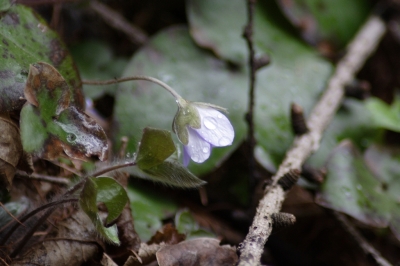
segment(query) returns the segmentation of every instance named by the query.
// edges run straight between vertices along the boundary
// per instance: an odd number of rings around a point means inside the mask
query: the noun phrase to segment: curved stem
[[[175,90],[165,83],[155,78],[147,76],[128,76],[130,77],[125,77],[116,79],[101,81],[82,80],[82,84],[89,85],[106,85],[135,80],[143,80],[152,82],[159,85],[165,89],[173,95],[177,100],[182,98]]]

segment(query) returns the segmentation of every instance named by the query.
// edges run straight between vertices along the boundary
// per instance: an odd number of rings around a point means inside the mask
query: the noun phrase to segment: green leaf
[[[229,108],[228,117],[235,128],[235,138],[232,146],[213,149],[211,156],[204,164],[191,164],[189,170],[198,175],[205,174],[217,167],[244,139],[247,131],[243,117],[246,112],[247,102],[248,74],[244,67],[233,69],[227,64],[194,45],[187,29],[183,27],[173,27],[158,34],[132,58],[123,75],[148,75],[162,80],[172,87],[183,97],[196,102],[206,102]],[[274,52],[271,66],[259,71],[258,76],[255,117],[257,139],[273,160],[273,164],[278,164],[282,159],[293,138],[290,132],[289,110],[291,102],[295,101],[307,110],[311,107],[323,87],[331,69],[330,64],[320,58],[309,48],[294,38],[278,29],[264,17],[260,18],[266,26],[261,27],[257,30],[262,34],[266,51],[268,44]],[[128,151],[133,152],[137,150],[141,129],[147,126],[169,129],[177,110],[174,99],[157,85],[143,81],[120,84],[116,97],[116,103],[114,112],[117,129],[116,140],[123,136],[129,136]],[[241,32],[233,33],[230,28],[220,29],[219,20],[212,22],[221,35],[226,36],[226,43],[237,41],[228,37]],[[220,20],[228,19],[234,23],[240,18],[240,14],[229,14],[223,10],[217,10]]]
[[[125,206],[129,199],[125,190],[116,180],[110,177],[98,177],[91,179],[96,183],[97,187],[97,202],[103,202],[106,206],[108,211],[108,215],[106,221],[107,225],[108,224],[118,218]]]
[[[201,228],[198,224],[189,210],[185,209],[184,209],[177,212],[174,219],[175,225],[179,233],[182,233],[186,235],[186,240],[201,237],[214,237],[216,236],[212,233],[206,230]]]
[[[157,129],[153,128],[146,127],[143,131],[143,135],[141,140],[137,154],[137,166],[142,170],[150,168],[160,164],[164,161],[176,151],[175,145],[172,139],[170,132],[166,130]]]
[[[205,184],[206,182],[198,178],[187,169],[177,162],[172,160],[170,161],[167,160],[155,166],[148,168],[142,170],[148,175],[151,180],[154,180],[165,184],[183,188],[193,188],[201,186]]]
[[[387,129],[398,132],[400,132],[400,100],[397,98],[393,104],[389,105],[377,98],[370,98],[367,102],[367,107],[372,117],[372,121],[378,126],[382,128]]]
[[[290,1],[278,0],[277,2],[287,17],[301,32],[304,39],[313,44],[327,42],[339,48],[344,47],[354,35],[365,20],[370,12],[371,6],[368,1],[360,0],[355,0],[351,1],[345,0],[338,0],[334,1],[328,0],[298,0]]]
[[[84,107],[84,102],[79,75],[67,50],[67,49],[59,37],[47,24],[41,17],[29,8],[22,5],[14,4],[7,11],[0,14],[0,53],[2,56],[0,58],[0,112],[16,110],[20,110],[24,103],[21,99],[27,78],[30,64],[41,61],[49,63],[58,69],[67,82],[70,92],[71,103],[81,109]]]
[[[382,184],[371,172],[366,166],[362,158],[350,141],[343,141],[338,147],[334,149],[326,166],[328,172],[325,180],[321,188],[321,191],[317,197],[317,203],[329,208],[345,213],[367,224],[378,227],[386,227],[391,219],[392,200],[388,197]]]
[[[89,80],[99,80],[112,79],[121,75],[127,63],[127,59],[115,56],[111,48],[107,44],[98,40],[94,41],[86,41],[71,47],[71,52],[82,79]],[[97,98],[106,93],[113,96],[117,89],[117,84],[109,84],[111,85],[97,86],[82,85],[85,97],[93,98]]]
[[[158,194],[151,191],[145,191],[145,190],[130,186],[127,190],[130,202],[135,229],[138,234],[143,242],[147,241],[155,234],[157,230],[161,228],[163,220],[172,215],[177,211],[178,207],[171,199],[167,197],[163,198]]]
[[[81,192],[79,202],[81,208],[89,217],[92,221],[98,233],[107,241],[118,246],[120,243],[118,236],[117,226],[115,224],[110,227],[104,227],[98,213],[97,204],[98,200],[104,202],[109,212],[107,219],[107,223],[117,218],[120,214],[128,199],[125,191],[123,187],[111,178],[103,177],[98,178],[88,178]],[[115,208],[117,209],[110,209]]]
[[[364,101],[348,98],[350,99],[344,99],[343,103],[325,132],[321,141],[319,150],[308,159],[307,163],[316,167],[323,167],[333,149],[344,139],[350,139],[356,146],[362,150],[366,149],[375,141],[379,140],[381,130],[377,127],[375,123],[371,123],[372,117],[371,113],[368,110],[368,104]]]
[[[390,227],[396,237],[400,240],[400,200],[399,196],[400,186],[399,178],[400,166],[400,152],[399,148],[373,145],[365,152],[364,157],[366,164],[371,171],[382,184],[382,188],[385,192],[383,197],[390,199],[391,203],[389,206],[391,216]]]
[[[72,158],[84,160],[91,155],[99,156],[100,160],[104,160],[107,154],[108,145],[107,138],[103,129],[90,117],[75,106],[70,104],[68,86],[63,78],[54,67],[46,63],[41,62],[31,65],[27,83],[24,93],[28,102],[21,110],[20,122],[22,143],[25,151],[32,153],[47,159],[54,159],[65,154]]]
[[[0,0],[0,12],[3,12],[8,10],[11,6],[10,0]]]

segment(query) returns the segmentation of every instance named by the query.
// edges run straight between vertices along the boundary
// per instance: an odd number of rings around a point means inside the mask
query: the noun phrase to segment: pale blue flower
[[[174,130],[177,134],[179,139],[184,144],[183,163],[186,167],[190,160],[190,159],[197,163],[201,163],[209,158],[213,147],[224,147],[232,144],[234,137],[234,129],[228,118],[220,111],[226,110],[220,107],[204,103],[193,102],[193,103],[186,102],[186,105],[180,106],[178,113],[174,120]],[[188,115],[189,111],[193,114]]]

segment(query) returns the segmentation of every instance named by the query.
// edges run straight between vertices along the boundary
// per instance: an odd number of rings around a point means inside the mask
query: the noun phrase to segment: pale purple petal
[[[234,137],[234,130],[232,125],[226,116],[220,112],[212,108],[195,106],[198,110],[201,120],[201,129],[195,129],[200,136],[205,140],[214,146],[220,147],[225,146],[231,145],[233,141]]]
[[[190,161],[190,156],[187,150],[187,146],[184,145],[183,152],[183,164],[186,168],[187,167]]]
[[[208,159],[210,155],[211,151],[211,145],[205,140],[193,129],[189,127],[188,126],[189,140],[188,144],[187,146],[186,144],[184,149],[192,160],[197,163],[201,163]]]

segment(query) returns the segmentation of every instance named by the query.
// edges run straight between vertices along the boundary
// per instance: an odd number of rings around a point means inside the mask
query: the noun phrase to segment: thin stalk
[[[128,76],[130,77],[126,77],[109,80],[101,81],[84,80],[83,79],[82,84],[89,85],[106,85],[124,82],[136,80],[143,80],[152,82],[162,87],[172,94],[174,98],[178,100],[182,98],[175,90],[165,83],[155,78],[147,76]]]

